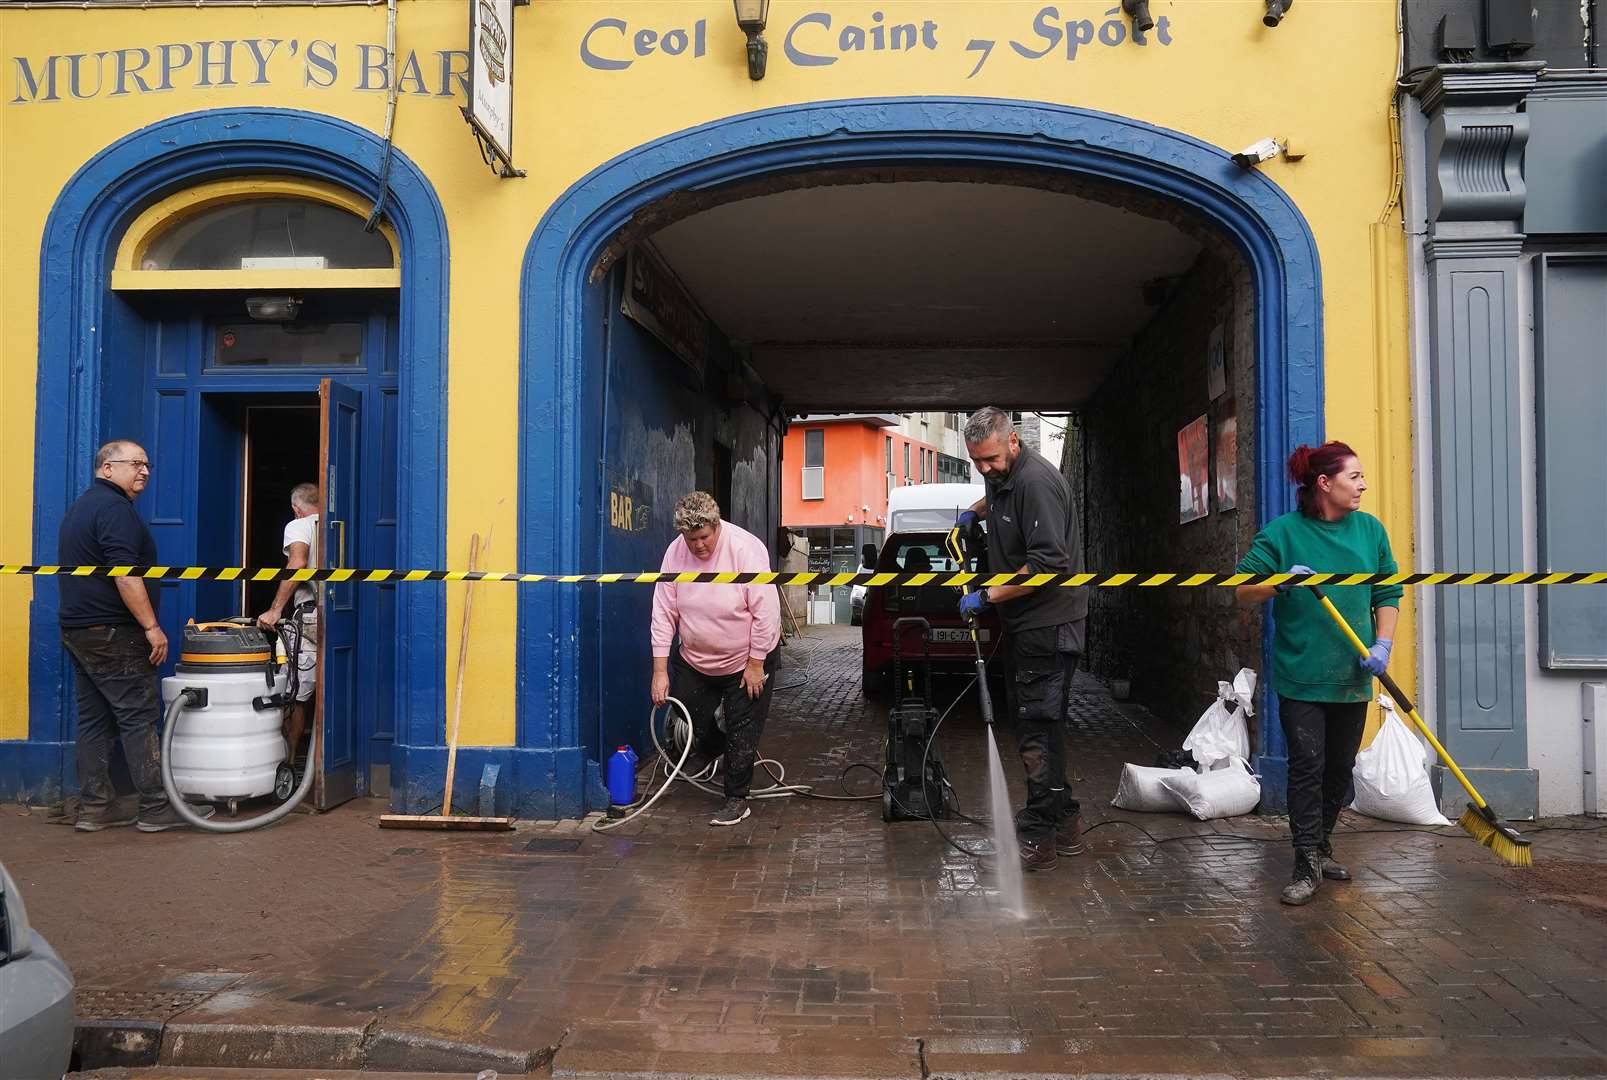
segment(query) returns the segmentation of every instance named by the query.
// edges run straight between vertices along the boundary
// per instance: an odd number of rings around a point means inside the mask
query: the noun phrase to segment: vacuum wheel
[[[882,797],[882,815],[884,822],[891,822],[895,820],[894,806],[891,788],[884,786]]]
[[[296,779],[294,771],[288,763],[281,763],[276,770],[273,794],[276,799],[282,803],[288,800],[296,789]]]

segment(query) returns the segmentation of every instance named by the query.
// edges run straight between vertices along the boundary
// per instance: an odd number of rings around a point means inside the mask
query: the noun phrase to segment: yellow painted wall
[[[744,42],[727,1],[540,0],[515,12],[515,163],[529,173],[523,180],[497,180],[483,164],[453,95],[442,95],[441,51],[466,47],[466,4],[458,0],[401,0],[398,44],[404,83],[396,123],[396,145],[428,174],[445,208],[452,249],[448,430],[448,552],[456,565],[467,558],[470,533],[495,531],[491,564],[508,568],[515,549],[518,289],[522,256],[534,226],[555,197],[595,165],[656,137],[724,116],[804,101],[904,95],[961,95],[1039,100],[1124,114],[1236,150],[1267,134],[1292,139],[1305,160],[1270,162],[1263,170],[1297,201],[1318,240],[1324,283],[1328,430],[1358,447],[1375,482],[1372,509],[1387,521],[1402,565],[1411,564],[1409,415],[1403,241],[1398,228],[1372,231],[1391,194],[1392,154],[1388,112],[1396,59],[1394,0],[1306,0],[1274,31],[1261,26],[1262,0],[1151,0],[1171,43],[1101,45],[1121,25],[1116,2],[775,1],[771,11],[769,74],[761,83],[746,77]],[[385,8],[0,9],[0,89],[0,455],[0,561],[29,557],[39,240],[52,200],[70,175],[99,149],[151,122],[193,110],[254,105],[320,111],[378,131],[386,110],[382,77],[361,62],[378,58],[385,38]],[[513,742],[514,590],[487,586],[478,594],[462,735],[465,744],[499,745]],[[27,580],[0,579],[0,738],[25,738]],[[915,22],[936,48],[838,53],[833,44],[845,24],[873,27],[877,11],[887,24]],[[47,56],[104,53],[106,83],[84,100],[73,99],[60,61],[56,101],[44,101]],[[197,86],[197,61],[181,66],[179,45],[232,40],[236,86]],[[1034,28],[1049,5],[1093,39],[1067,61],[1064,37],[1041,59],[1020,56],[1011,42],[1035,52],[1051,42]],[[706,55],[633,54],[636,32],[695,31],[704,22]],[[795,42],[811,54],[837,57],[829,66],[796,67],[783,48],[790,26],[814,12],[828,12],[834,26],[805,25]],[[624,20],[628,36],[606,27],[591,35],[595,53],[631,66],[599,71],[581,62],[581,40],[602,19]],[[455,662],[462,595],[449,599],[447,656]],[[1411,671],[1410,627],[1403,627],[1397,668]],[[154,88],[117,77],[118,58]],[[39,89],[29,87],[18,58],[25,58]],[[159,90],[165,57],[172,89]]]

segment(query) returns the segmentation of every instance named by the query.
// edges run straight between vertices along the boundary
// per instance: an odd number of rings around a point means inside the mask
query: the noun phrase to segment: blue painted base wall
[[[495,814],[530,820],[550,820],[581,817],[589,810],[606,808],[608,800],[595,762],[587,759],[579,748],[552,750],[505,747],[460,747],[456,757],[453,804],[462,812],[477,814],[479,784],[485,764],[501,767],[495,792]],[[439,810],[443,798],[447,755],[446,747],[397,745],[392,752],[392,808],[399,813],[420,814]]]
[[[67,795],[76,790],[76,785],[69,780],[73,771],[74,743],[14,741],[0,741],[0,800],[20,802],[35,805],[57,805]]]

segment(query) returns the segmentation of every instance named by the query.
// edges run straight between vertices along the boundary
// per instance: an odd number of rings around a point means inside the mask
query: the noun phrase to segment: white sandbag
[[[1242,757],[1233,757],[1225,766],[1197,774],[1186,770],[1173,775],[1160,778],[1160,784],[1179,800],[1187,810],[1200,820],[1237,816],[1251,812],[1260,800],[1260,783],[1250,771],[1247,763]]]
[[[1185,805],[1163,785],[1163,778],[1183,774],[1194,775],[1193,770],[1146,767],[1128,763],[1124,765],[1119,784],[1111,805],[1121,809],[1144,812],[1176,812],[1186,809]]]
[[[1242,668],[1231,683],[1218,682],[1218,698],[1202,715],[1183,743],[1183,749],[1191,753],[1202,772],[1226,765],[1231,758],[1249,759],[1250,747],[1246,718],[1253,714],[1253,700],[1257,674],[1252,669]]]
[[[1439,811],[1425,763],[1425,753],[1430,752],[1397,714],[1392,699],[1380,694],[1379,703],[1383,710],[1382,724],[1372,743],[1357,755],[1353,772],[1355,798],[1351,807],[1362,814],[1383,820],[1418,825],[1451,825]]]

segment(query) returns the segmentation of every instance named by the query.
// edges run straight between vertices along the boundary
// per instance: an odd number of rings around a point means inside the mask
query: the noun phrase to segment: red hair
[[[1316,516],[1317,478],[1324,476],[1331,477],[1342,471],[1345,461],[1358,455],[1346,444],[1339,441],[1329,441],[1315,448],[1302,444],[1290,455],[1287,463],[1290,477],[1297,486],[1297,505],[1300,512],[1307,516]]]

